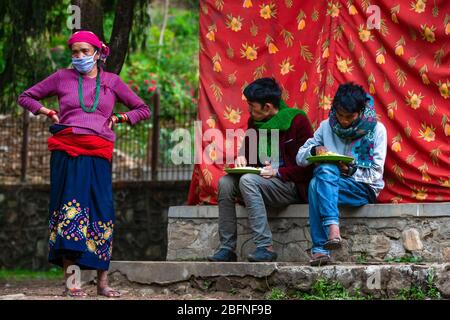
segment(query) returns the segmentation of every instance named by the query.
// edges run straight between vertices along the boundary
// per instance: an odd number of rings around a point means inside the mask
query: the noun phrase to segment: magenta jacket
[[[115,141],[115,134],[108,126],[108,120],[113,112],[114,105],[119,101],[131,110],[125,114],[127,114],[131,124],[133,125],[142,120],[148,119],[150,115],[149,107],[122,81],[118,75],[101,70],[100,73],[100,90],[99,103],[97,109],[92,113],[87,113],[82,110],[79,100],[78,91],[78,77],[79,73],[74,69],[62,69],[57,71],[21,94],[18,99],[18,104],[36,115],[43,105],[38,101],[48,97],[57,96],[59,103],[59,117],[61,125],[72,127],[74,134],[93,134],[111,141]],[[96,79],[83,76],[83,95],[84,103],[88,109],[94,104],[95,94]]]

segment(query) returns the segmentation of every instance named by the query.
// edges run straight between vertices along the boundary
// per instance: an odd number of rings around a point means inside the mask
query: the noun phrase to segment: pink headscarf
[[[106,59],[110,52],[108,47],[101,41],[100,40],[97,35],[90,31],[85,31],[81,30],[83,31],[78,31],[72,34],[67,43],[69,47],[74,43],[77,42],[85,42],[90,44],[96,47],[100,50],[100,57],[101,61]]]

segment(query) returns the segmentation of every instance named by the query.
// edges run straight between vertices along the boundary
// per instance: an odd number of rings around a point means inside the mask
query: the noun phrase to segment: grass
[[[352,292],[350,292],[342,286],[339,282],[335,281],[333,282],[323,278],[316,280],[309,292],[297,291],[290,295],[278,288],[274,288],[265,296],[269,300],[286,300],[290,299],[297,300],[362,300],[373,299],[370,295],[366,296],[362,295],[358,287]]]
[[[352,292],[351,292],[345,288],[338,282],[320,278],[313,285],[310,291],[306,292],[296,290],[293,294],[288,294],[284,291],[278,288],[274,288],[266,295],[266,299],[271,300],[343,300],[370,300],[375,299],[370,295],[363,295],[358,287]],[[413,285],[409,288],[400,290],[398,294],[393,298],[397,300],[418,300],[443,299],[435,284],[435,275],[434,271],[428,272],[426,284],[423,286]]]
[[[211,288],[212,284],[212,282],[208,280],[205,280],[203,283],[203,289],[205,290],[209,290]]]
[[[357,258],[356,263],[358,264],[362,264],[367,263],[368,259],[368,256],[366,252],[361,252],[359,256]]]
[[[24,269],[0,269],[0,281],[11,280],[17,281],[38,280],[60,280],[64,278],[62,270],[58,268],[53,268],[46,271],[35,271]]]
[[[232,287],[229,291],[229,294],[234,295],[236,295],[238,293],[237,289],[233,288]]]
[[[284,291],[278,288],[274,288],[267,294],[266,298],[269,300],[284,300],[288,299],[288,297]]]
[[[419,263],[423,261],[421,257],[419,257],[411,255],[405,255],[399,258],[393,258],[385,259],[385,262],[392,263]]]
[[[322,278],[320,278],[314,283],[310,292],[305,292],[297,291],[294,296],[298,299],[307,300],[363,300],[370,299],[370,296],[366,297],[363,296],[358,288],[354,292],[350,292],[345,288],[337,281],[332,281]]]
[[[419,287],[415,285],[412,286],[408,289],[402,289],[397,296],[396,299],[403,300],[419,300],[438,299],[442,298],[440,293],[436,287],[435,282],[435,275],[434,270],[428,273],[426,286],[424,289]]]

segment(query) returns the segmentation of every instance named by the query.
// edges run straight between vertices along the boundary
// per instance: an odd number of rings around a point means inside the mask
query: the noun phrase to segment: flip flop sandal
[[[73,289],[66,289],[63,294],[69,297],[87,297],[87,293],[82,289],[80,288],[77,288]]]
[[[323,246],[323,248],[326,250],[337,250],[341,248],[342,244],[342,239],[340,238],[335,238],[328,240]]]
[[[326,255],[321,255],[320,257],[314,258],[310,260],[310,265],[313,266],[323,266],[328,264],[332,261],[331,260],[330,256]]]
[[[122,296],[121,292],[115,289],[109,288],[107,289],[105,289],[97,290],[97,294],[103,296],[110,298],[119,298]]]

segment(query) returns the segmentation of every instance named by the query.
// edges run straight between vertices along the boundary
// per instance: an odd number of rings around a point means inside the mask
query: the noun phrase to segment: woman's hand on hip
[[[57,111],[43,107],[39,110],[40,115],[41,114],[43,114],[50,118],[53,123],[59,123],[59,117]]]
[[[111,129],[113,129],[114,125],[118,122],[118,118],[114,115],[112,115],[108,120],[108,127]]]
[[[59,123],[59,118],[57,114],[53,115],[51,118],[52,122],[56,124]]]

